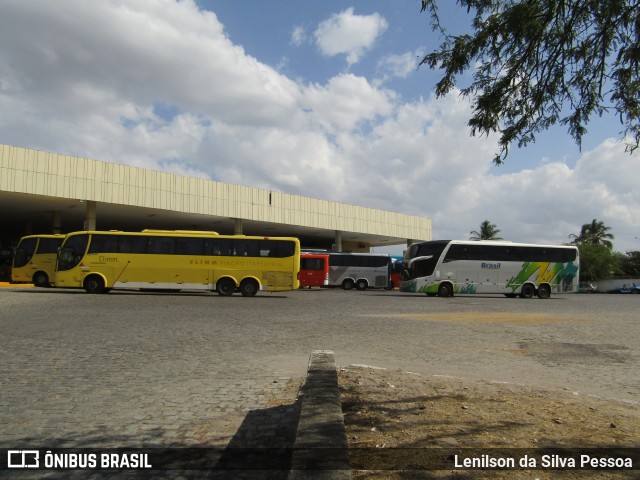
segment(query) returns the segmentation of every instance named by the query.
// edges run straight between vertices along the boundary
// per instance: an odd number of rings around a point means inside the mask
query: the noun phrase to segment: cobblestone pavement
[[[260,435],[272,446],[290,441],[288,434],[297,422],[295,401],[312,349],[334,350],[338,365],[361,364],[419,372],[525,384],[632,402],[640,400],[640,321],[638,311],[640,296],[588,295],[555,296],[546,301],[474,296],[461,296],[445,299],[383,291],[303,290],[245,298],[238,296],[225,298],[212,294],[171,294],[116,292],[98,296],[71,290],[0,288],[0,447],[127,447],[223,445],[244,435]],[[261,418],[250,425],[249,418]]]

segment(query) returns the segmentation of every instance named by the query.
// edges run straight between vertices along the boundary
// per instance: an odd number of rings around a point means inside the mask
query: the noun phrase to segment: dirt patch
[[[396,448],[410,449],[416,455],[440,449],[473,448],[486,452],[493,448],[539,449],[550,448],[640,448],[640,416],[638,405],[615,402],[593,397],[578,396],[568,391],[544,391],[521,385],[482,382],[466,379],[420,375],[407,372],[352,366],[339,369],[339,382],[345,423],[350,450],[357,449],[360,457],[368,451],[372,465],[380,464],[377,453]],[[485,471],[480,470],[420,471],[407,472],[386,470],[353,472],[356,479],[427,478],[529,478],[533,479],[562,478],[600,478],[604,479],[637,478],[639,472],[596,472],[585,470],[551,470]]]

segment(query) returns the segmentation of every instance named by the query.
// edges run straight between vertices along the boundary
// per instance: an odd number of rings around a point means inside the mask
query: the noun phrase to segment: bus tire
[[[453,296],[453,290],[451,284],[447,283],[448,282],[444,282],[439,285],[438,290],[438,295],[441,297],[449,297]]]
[[[235,283],[232,279],[228,278],[222,278],[217,282],[216,289],[217,293],[221,296],[232,296],[235,291],[236,287]]]
[[[40,272],[36,272],[33,276],[32,281],[35,287],[49,287],[50,285],[49,279],[47,274],[44,272],[38,271]]]
[[[342,283],[342,288],[345,290],[349,290],[353,289],[354,285],[355,285],[353,280],[351,279],[345,279]]]
[[[535,289],[533,285],[528,283],[521,287],[520,297],[528,299],[532,298],[535,294]]]
[[[356,282],[355,287],[356,289],[360,291],[366,290],[368,285],[366,280],[362,279],[360,279]]]
[[[256,295],[259,290],[259,286],[258,282],[252,279],[244,279],[240,284],[240,292],[242,296],[247,297],[252,297]]]
[[[83,287],[87,293],[94,294],[99,294],[105,292],[105,283],[103,279],[98,275],[91,275],[86,277],[83,283]]]
[[[547,284],[542,284],[538,286],[537,296],[541,299],[547,299],[550,297],[551,293],[551,289],[549,285]]]

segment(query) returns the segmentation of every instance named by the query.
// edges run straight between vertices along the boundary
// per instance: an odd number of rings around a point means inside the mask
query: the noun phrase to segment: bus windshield
[[[59,253],[57,267],[57,271],[64,271],[69,270],[77,266],[80,262],[85,253],[88,241],[88,234],[71,235],[64,243]]]
[[[407,268],[409,278],[415,278],[429,276],[433,274],[436,265],[442,253],[450,241],[445,240],[443,241],[434,241],[411,245],[405,255],[405,264]]]

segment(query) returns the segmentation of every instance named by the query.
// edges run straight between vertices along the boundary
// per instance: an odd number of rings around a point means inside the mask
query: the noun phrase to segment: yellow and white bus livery
[[[90,293],[105,293],[113,289],[190,290],[216,291],[220,296],[229,296],[238,291],[244,296],[254,296],[259,290],[274,291],[296,290],[299,286],[300,247],[298,238],[279,237],[225,236],[212,232],[192,231],[144,230],[140,232],[100,231],[83,231],[68,234],[59,252],[54,283],[56,287],[83,288]]]

